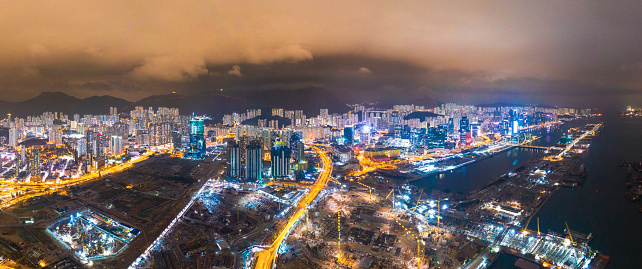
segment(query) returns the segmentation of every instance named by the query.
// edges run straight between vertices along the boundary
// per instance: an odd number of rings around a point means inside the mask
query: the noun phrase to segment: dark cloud
[[[530,99],[538,102],[592,104],[603,102],[606,95],[612,99],[636,101],[642,88],[642,35],[638,34],[642,19],[642,5],[635,1],[608,2],[595,0],[559,2],[524,1],[502,2],[404,1],[323,1],[303,4],[293,0],[278,1],[182,2],[163,1],[147,2],[116,1],[26,2],[0,4],[0,99],[15,100],[26,99],[42,91],[60,90],[79,96],[110,94],[132,100],[154,93],[177,91],[188,93],[213,89],[258,90],[278,87],[291,88],[322,85],[347,101],[398,99],[404,101],[431,96],[443,100]]]

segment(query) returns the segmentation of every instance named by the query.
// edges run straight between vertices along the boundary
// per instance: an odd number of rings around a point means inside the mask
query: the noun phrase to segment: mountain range
[[[135,102],[132,102],[112,96],[96,96],[80,99],[61,92],[44,92],[34,98],[20,102],[11,102],[0,100],[0,113],[4,115],[10,112],[13,116],[24,117],[31,115],[39,115],[45,112],[61,112],[68,115],[79,114],[109,114],[109,107],[116,107],[120,113],[132,110],[137,106],[147,107],[172,107],[179,108],[181,114],[209,115],[216,122],[221,121],[222,115],[234,112],[243,113],[246,109],[255,108],[263,109],[263,113],[271,113],[270,108],[281,108],[289,110],[302,110],[309,116],[317,116],[321,108],[327,108],[330,113],[345,113],[350,109],[335,96],[323,88],[305,88],[296,90],[237,91],[210,91],[186,96],[175,93],[163,95],[153,95]]]

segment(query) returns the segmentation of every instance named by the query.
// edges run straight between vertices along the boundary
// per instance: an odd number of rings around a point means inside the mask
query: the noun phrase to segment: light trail
[[[292,228],[300,219],[310,203],[316,198],[320,191],[324,188],[332,173],[332,162],[326,152],[317,147],[309,145],[322,159],[324,172],[322,172],[317,181],[310,189],[310,193],[300,201],[294,214],[288,221],[271,245],[263,251],[258,252],[255,258],[255,264],[254,268],[259,269],[271,269],[275,263],[277,251],[285,239],[289,234]]]
[[[123,171],[132,167],[134,164],[147,159],[151,153],[146,154],[139,157],[140,158],[133,159],[129,162],[118,165],[99,171],[99,173],[94,172],[75,179],[71,179],[60,183],[12,183],[2,187],[5,188],[14,188],[14,190],[32,190],[35,188],[45,188],[45,190],[35,192],[16,197],[15,198],[5,202],[0,205],[0,209],[3,209],[29,199],[32,198],[57,192],[66,187],[88,181],[100,178],[106,175]]]
[[[586,137],[587,135],[592,134],[601,127],[601,123],[599,124],[598,124],[591,130],[587,131],[568,145],[567,146],[564,150],[557,155],[558,158],[562,157],[562,155],[572,148],[574,145]]]

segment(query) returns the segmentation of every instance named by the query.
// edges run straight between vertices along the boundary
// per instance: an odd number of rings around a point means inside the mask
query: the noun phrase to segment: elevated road
[[[324,171],[320,175],[314,185],[310,188],[310,192],[298,204],[295,212],[288,221],[287,223],[280,232],[272,244],[267,248],[257,253],[255,259],[254,268],[259,269],[272,269],[275,263],[278,249],[289,233],[292,228],[299,220],[308,206],[317,196],[324,187],[331,176],[332,172],[332,162],[327,152],[316,146],[310,145],[311,148],[321,157]]]
[[[567,145],[565,149],[557,155],[558,158],[562,157],[565,153],[574,147],[575,145],[576,144],[590,134],[595,134],[596,131],[600,128],[602,124],[601,123],[596,125],[595,125],[593,129],[591,130],[586,131],[586,132]]]

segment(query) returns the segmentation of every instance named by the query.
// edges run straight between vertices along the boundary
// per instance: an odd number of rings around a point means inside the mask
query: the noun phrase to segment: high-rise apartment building
[[[228,176],[235,178],[239,178],[242,177],[242,154],[240,145],[235,141],[231,141],[233,142],[228,142],[227,148],[228,160],[229,164],[228,169]]]
[[[274,178],[279,178],[288,177],[290,173],[290,166],[291,150],[286,143],[282,142],[278,142],[271,150],[271,176]]]
[[[245,149],[245,179],[254,181],[262,179],[263,161],[263,154],[261,142],[257,140],[252,140],[254,141],[249,142]]]

